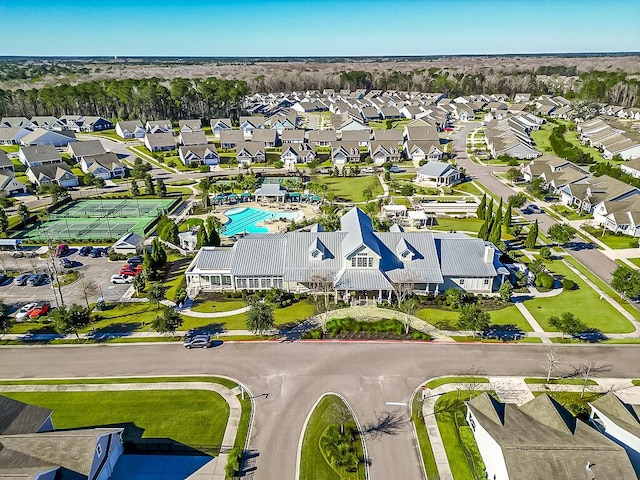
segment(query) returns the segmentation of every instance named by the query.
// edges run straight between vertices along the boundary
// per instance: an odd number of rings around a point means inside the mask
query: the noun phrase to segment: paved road
[[[251,445],[258,453],[254,478],[269,480],[294,479],[296,451],[304,420],[314,402],[324,392],[331,391],[343,394],[353,407],[363,425],[371,424],[383,412],[401,415],[406,422],[409,418],[408,407],[387,405],[386,402],[408,402],[411,394],[424,380],[434,376],[469,371],[473,366],[493,375],[546,375],[546,347],[535,345],[489,345],[374,343],[271,343],[228,343],[211,350],[187,351],[177,344],[128,345],[87,347],[9,347],[0,349],[0,378],[66,377],[132,375],[179,375],[218,374],[231,376],[245,383],[256,397],[256,415]],[[371,460],[371,479],[376,480],[399,478],[410,480],[422,479],[410,424],[405,422],[395,433],[366,438]],[[637,376],[638,348],[633,346],[560,346],[561,360],[565,365],[578,365],[587,358],[594,363],[594,376],[625,377]]]
[[[476,179],[485,186],[493,193],[506,199],[517,192],[493,176],[492,172],[505,170],[510,167],[490,166],[484,166],[471,161],[466,152],[466,138],[468,133],[479,126],[479,122],[470,122],[463,125],[462,129],[455,132],[452,136],[457,163],[465,168],[468,175]],[[606,283],[610,283],[611,275],[617,264],[587,242],[577,241],[574,248],[567,249],[568,253],[579,261]],[[546,232],[550,227],[558,222],[547,214],[535,214],[533,215],[523,215],[528,221],[534,222],[537,218],[541,231]]]

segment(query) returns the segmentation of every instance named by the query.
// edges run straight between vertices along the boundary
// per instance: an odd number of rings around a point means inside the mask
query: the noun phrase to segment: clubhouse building
[[[357,295],[382,299],[390,298],[393,291],[412,289],[417,292],[436,294],[450,288],[457,288],[476,293],[490,293],[497,290],[509,272],[499,261],[500,254],[491,243],[462,234],[430,232],[405,232],[398,228],[391,232],[376,232],[369,217],[361,209],[353,208],[342,216],[340,231],[326,233],[319,227],[310,232],[293,232],[281,234],[252,234],[238,240],[232,248],[202,247],[186,271],[187,293],[192,299],[201,291],[247,290],[252,291],[280,288],[297,293],[312,291],[332,292],[336,298],[347,298],[353,291]]]

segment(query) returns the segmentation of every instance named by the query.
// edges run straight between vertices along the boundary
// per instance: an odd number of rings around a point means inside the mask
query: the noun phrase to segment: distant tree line
[[[0,116],[20,116],[77,114],[98,115],[108,118],[129,119],[188,118],[235,117],[239,116],[243,97],[249,92],[245,81],[219,79],[214,77],[202,79],[192,79],[178,78],[167,80],[155,78],[143,79],[105,80],[69,85],[48,86],[38,89],[0,90]]]

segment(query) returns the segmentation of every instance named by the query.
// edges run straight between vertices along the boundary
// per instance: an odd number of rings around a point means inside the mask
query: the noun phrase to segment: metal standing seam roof
[[[425,164],[418,170],[418,174],[424,175],[430,177],[440,177],[446,174],[452,174],[458,170],[451,165],[444,162],[430,161]]]
[[[355,250],[364,245],[377,255],[381,256],[377,238],[375,236],[371,219],[359,208],[354,207],[341,217],[341,230],[347,233],[342,243],[343,256],[347,257],[352,254]]]
[[[285,236],[281,235],[264,235],[255,237],[246,237],[238,241],[235,246],[231,271],[232,275],[241,276],[265,275],[270,276],[283,276],[285,272],[285,261],[287,248],[287,241]]]
[[[447,276],[480,277],[485,277],[496,276],[496,270],[493,264],[493,255],[490,263],[484,263],[485,243],[482,239],[465,238],[467,239],[447,239],[437,238],[435,247],[439,247],[442,275]]]
[[[231,269],[234,251],[232,248],[202,248],[197,255],[194,261],[194,266],[188,270],[188,273],[197,273],[201,271],[212,270]]]

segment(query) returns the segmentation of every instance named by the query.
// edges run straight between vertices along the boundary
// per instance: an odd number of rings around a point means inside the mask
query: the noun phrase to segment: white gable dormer
[[[309,246],[308,251],[310,260],[315,261],[320,261],[329,258],[330,254],[328,250],[324,244],[318,239],[320,238],[315,238]]]
[[[395,250],[398,257],[402,262],[407,262],[412,260],[415,254],[413,247],[402,237],[396,246]]]

